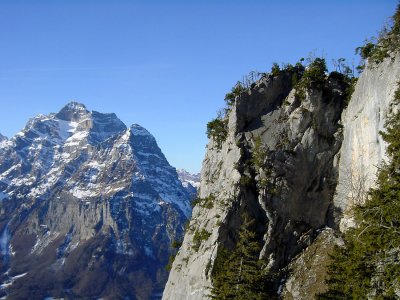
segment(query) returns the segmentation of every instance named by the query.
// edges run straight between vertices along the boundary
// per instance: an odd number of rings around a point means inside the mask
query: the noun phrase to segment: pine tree
[[[210,295],[212,299],[226,299],[251,300],[266,299],[267,294],[266,287],[267,281],[259,255],[261,250],[261,245],[253,228],[255,221],[245,216],[244,220],[239,232],[239,239],[234,250],[230,253],[225,249],[220,252],[214,271],[213,288]]]

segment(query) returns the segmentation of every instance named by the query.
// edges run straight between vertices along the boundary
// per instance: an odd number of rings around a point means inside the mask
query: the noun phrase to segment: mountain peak
[[[83,116],[88,114],[90,112],[86,109],[85,105],[74,101],[72,101],[69,103],[60,110],[56,115],[57,118],[62,120],[69,121],[75,121],[79,119]]]
[[[184,186],[186,188],[188,183],[194,187],[197,188],[199,188],[200,184],[200,173],[195,173],[197,174],[191,173],[189,172],[184,169],[176,169],[177,173],[180,180]]]
[[[132,135],[139,136],[149,136],[153,137],[151,133],[143,127],[137,124],[133,124],[132,126],[131,124],[130,130],[132,134]]]
[[[151,134],[141,126],[135,125],[128,129],[114,113],[89,112],[82,103],[70,102],[58,114],[38,115],[30,120],[23,130],[10,142],[0,141],[0,210],[7,213],[1,213],[0,242],[0,270],[3,282],[10,281],[6,291],[4,286],[0,287],[0,298],[9,293],[24,300],[30,297],[30,286],[41,286],[35,297],[43,299],[53,294],[69,297],[67,290],[73,290],[76,298],[88,299],[94,295],[99,298],[116,295],[131,299],[152,299],[151,294],[159,294],[167,274],[164,266],[171,252],[170,241],[180,239],[183,234],[183,225],[191,212],[189,195],[178,180],[175,169],[168,162]],[[12,274],[20,274],[21,267],[25,274],[32,274],[26,283],[12,285],[16,278],[3,274],[7,269]],[[108,288],[91,289],[91,280],[87,280],[89,272],[92,279],[101,276]],[[21,220],[20,210],[23,210],[23,227],[33,231],[22,233],[12,225],[13,220]],[[34,238],[26,244],[26,233]],[[85,260],[81,261],[81,253],[87,253]],[[144,286],[140,277],[151,284]],[[11,255],[10,249],[14,249],[19,254]],[[58,254],[48,258],[50,252]],[[96,259],[107,256],[106,261]],[[24,209],[25,205],[29,205],[29,212]],[[127,272],[120,273],[121,268],[125,268]],[[67,271],[80,269],[79,273]],[[141,272],[139,280],[135,272]],[[160,274],[156,279],[152,274]],[[14,236],[23,236],[18,240]]]

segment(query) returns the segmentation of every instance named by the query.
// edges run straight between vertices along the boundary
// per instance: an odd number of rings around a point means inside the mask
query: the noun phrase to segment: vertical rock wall
[[[386,159],[386,145],[379,133],[384,129],[386,117],[394,109],[393,105],[394,93],[397,89],[400,78],[400,55],[385,59],[380,65],[368,65],[360,76],[348,107],[342,117],[342,123],[344,127],[344,137],[341,149],[338,155],[339,163],[339,178],[334,203],[339,212],[339,220],[341,231],[353,224],[350,210],[353,205],[364,201],[367,192],[374,184],[378,167]]]

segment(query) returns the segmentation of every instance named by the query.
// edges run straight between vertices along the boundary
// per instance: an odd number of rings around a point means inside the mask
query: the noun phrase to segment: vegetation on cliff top
[[[369,62],[378,63],[382,62],[384,58],[389,57],[391,52],[397,52],[400,48],[400,4],[399,4],[395,13],[392,17],[392,23],[389,25],[384,27],[377,38],[375,37],[365,41],[364,45],[356,49],[356,53],[360,54],[363,61],[359,67],[359,69],[363,69],[365,65],[365,61],[368,60]]]
[[[302,58],[295,65],[289,64],[284,64],[280,67],[278,63],[273,63],[270,73],[263,73],[252,71],[244,77],[242,81],[238,81],[232,89],[225,96],[226,107],[219,112],[218,117],[207,123],[207,137],[214,141],[216,149],[221,149],[223,142],[226,140],[228,132],[228,120],[227,113],[231,110],[234,105],[236,100],[243,96],[246,93],[250,93],[252,89],[256,88],[259,80],[271,81],[275,78],[285,73],[291,73],[291,85],[296,91],[295,95],[301,100],[305,100],[307,91],[311,89],[322,89],[327,82],[329,77],[326,62],[324,58],[315,57],[312,53],[307,59]],[[333,61],[337,69],[330,74],[336,73],[341,76],[342,80],[348,87],[346,91],[347,104],[354,90],[354,86],[357,80],[354,76],[354,71],[345,62],[344,57]]]

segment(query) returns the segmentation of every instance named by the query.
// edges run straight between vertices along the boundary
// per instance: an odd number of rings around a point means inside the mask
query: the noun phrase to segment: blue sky
[[[252,70],[268,71],[273,62],[294,62],[312,52],[327,59],[345,57],[358,63],[358,58],[354,56],[354,49],[366,39],[376,34],[395,11],[398,0],[292,1],[223,0],[219,1],[168,1],[38,0],[32,1],[0,0],[0,133],[10,137],[23,128],[28,119],[40,113],[58,112],[67,102],[74,100],[85,104],[88,109],[103,112],[115,112],[128,126],[135,122],[148,129],[156,138],[160,147],[173,166],[195,172],[200,170],[207,141],[205,133],[207,123],[224,104],[224,95],[245,74]]]

